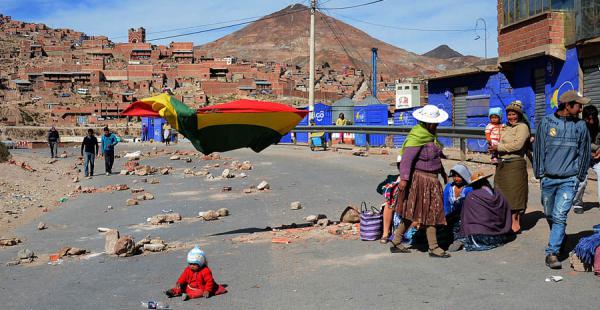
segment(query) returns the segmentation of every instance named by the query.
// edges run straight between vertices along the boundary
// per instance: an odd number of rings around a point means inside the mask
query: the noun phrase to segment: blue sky
[[[250,17],[267,15],[294,3],[308,3],[308,0],[147,0],[140,1],[127,0],[0,0],[0,13],[11,16],[15,19],[33,22],[42,22],[53,28],[72,28],[93,35],[107,35],[116,42],[126,41],[127,28],[143,26],[147,29],[147,39],[215,27],[208,26],[170,32],[159,33],[155,32],[185,27],[191,27]],[[386,0],[367,6],[343,10],[324,10],[323,12],[354,26],[381,40],[416,53],[423,53],[441,44],[446,44],[463,54],[484,56],[483,30],[454,32],[436,31],[411,31],[385,27],[379,25],[407,28],[434,29],[473,29],[477,18],[483,18],[487,21],[488,57],[497,57],[497,27],[496,10],[497,0],[427,0],[423,1],[405,0]],[[173,40],[180,41],[192,41],[199,45],[214,40],[238,29],[240,27],[155,42],[152,43],[167,43]],[[369,2],[371,0],[320,0],[321,6],[329,8],[349,6]],[[475,40],[478,35],[481,39]]]

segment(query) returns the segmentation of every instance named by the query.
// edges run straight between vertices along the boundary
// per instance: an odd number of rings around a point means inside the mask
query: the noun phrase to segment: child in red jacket
[[[190,299],[198,298],[202,297],[207,298],[210,296],[223,294],[228,291],[223,286],[216,283],[215,282],[210,269],[206,264],[206,260],[204,252],[197,246],[189,252],[187,256],[188,265],[179,278],[174,288],[165,291],[165,294],[169,297],[182,296],[183,301]]]

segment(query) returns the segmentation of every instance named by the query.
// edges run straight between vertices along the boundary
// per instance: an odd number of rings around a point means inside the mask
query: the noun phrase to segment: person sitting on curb
[[[466,186],[473,188],[472,192],[468,194],[463,204],[461,215],[460,235],[463,237],[464,246],[467,251],[483,251],[492,249],[507,243],[514,234],[512,231],[512,225],[511,208],[505,196],[497,189],[495,189],[489,184],[488,179],[492,174],[485,176],[477,177],[470,183]]]
[[[462,238],[460,238],[460,217],[463,203],[467,195],[472,192],[472,188],[467,186],[468,183],[471,179],[471,173],[467,167],[461,164],[457,164],[452,167],[449,173],[449,176],[452,180],[452,182],[447,183],[444,189],[443,203],[447,224],[446,229],[452,243],[448,249],[451,252],[459,251],[463,246]]]
[[[204,253],[197,245],[193,249],[188,252],[187,257],[188,267],[186,267],[176,283],[176,286],[164,292],[170,298],[177,296],[182,296],[182,300],[194,299],[203,297],[207,298],[211,296],[223,294],[227,292],[226,288],[222,285],[217,284],[213,278],[211,269],[206,264],[206,258]]]

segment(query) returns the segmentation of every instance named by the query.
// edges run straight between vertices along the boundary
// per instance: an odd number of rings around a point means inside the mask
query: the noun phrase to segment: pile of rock
[[[230,165],[231,169],[238,170],[252,170],[253,167],[250,161],[245,161],[241,163],[238,161],[233,161]]]
[[[16,244],[23,242],[18,238],[15,237],[11,238],[0,238],[0,246],[11,246],[18,245]]]
[[[210,210],[201,212],[199,212],[199,217],[206,221],[210,221],[217,220],[221,217],[224,217],[229,215],[230,213],[228,209],[226,208],[222,208],[215,211],[214,210]]]
[[[57,252],[59,259],[60,257],[71,256],[75,256],[82,255],[87,253],[89,252],[85,249],[78,248],[72,247],[63,247]]]
[[[131,256],[143,253],[144,251],[155,252],[159,252],[164,250],[167,248],[167,244],[159,238],[152,238],[148,236],[136,243],[132,236],[126,236],[120,237],[118,230],[111,229],[106,232],[105,249],[105,253],[109,255],[117,255],[123,257]]]
[[[30,263],[34,261],[37,257],[33,251],[29,249],[22,249],[18,251],[17,257],[15,260],[7,262],[5,266],[11,266],[18,265],[24,263]]]
[[[172,223],[177,222],[182,220],[182,216],[178,213],[167,213],[165,214],[161,214],[155,215],[147,219],[147,222],[153,225],[158,225],[168,223]]]
[[[210,155],[206,155],[202,157],[202,160],[217,160],[221,159],[221,157],[219,153],[211,153]]]
[[[143,165],[145,166],[139,166],[135,168],[134,174],[138,176],[144,176],[153,174],[157,172],[157,169],[148,165]]]

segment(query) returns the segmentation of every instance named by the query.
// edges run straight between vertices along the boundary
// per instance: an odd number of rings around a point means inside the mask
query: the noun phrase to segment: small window
[[[413,85],[413,90],[418,90],[419,88],[419,87],[415,85],[414,87]]]
[[[410,86],[405,86],[404,88],[405,90],[409,90],[410,88]]]

